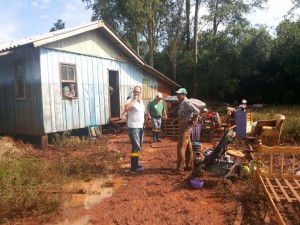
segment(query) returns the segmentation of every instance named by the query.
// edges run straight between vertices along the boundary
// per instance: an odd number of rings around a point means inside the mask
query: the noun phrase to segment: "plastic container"
[[[198,141],[200,140],[201,132],[201,124],[197,124],[193,126],[192,129],[192,141]]]
[[[195,189],[201,189],[203,187],[204,181],[203,180],[193,179],[194,180],[190,180],[191,186]]]

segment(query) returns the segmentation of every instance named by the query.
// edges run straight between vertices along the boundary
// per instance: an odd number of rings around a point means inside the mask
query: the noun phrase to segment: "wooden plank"
[[[280,189],[285,197],[287,201],[291,203],[292,201],[292,200],[287,193],[284,188],[281,184],[278,178],[275,178],[275,181],[278,185]]]
[[[265,188],[263,188],[266,195],[267,195],[267,199],[275,215],[276,219],[278,223],[279,224],[280,224],[284,225],[285,223],[278,209],[273,200],[273,198],[270,193],[266,187],[265,183],[264,182],[264,178],[262,178],[259,174],[260,182],[264,187]],[[276,195],[278,198],[277,194]]]
[[[262,180],[266,180],[271,191],[274,197],[277,202],[280,202],[279,196],[278,196],[276,191],[273,186],[270,180],[268,180],[270,179],[266,177]],[[264,188],[266,188],[265,184],[263,181]]]
[[[298,201],[299,203],[300,201],[300,197],[291,184],[287,179],[284,179],[284,181],[288,186],[291,191],[294,195]]]
[[[300,187],[300,182],[298,180],[294,179],[293,180],[296,184],[298,187],[299,189]]]
[[[241,208],[243,207],[239,206],[237,215],[235,220],[233,224],[234,225],[240,225],[242,223],[244,212],[245,210]]]
[[[281,158],[281,161],[280,174],[283,175],[284,159],[284,154],[282,153],[280,154]]]

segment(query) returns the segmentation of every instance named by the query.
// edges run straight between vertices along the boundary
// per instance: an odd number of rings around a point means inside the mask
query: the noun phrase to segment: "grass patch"
[[[282,138],[289,138],[300,139],[300,106],[298,105],[287,106],[281,105],[277,105],[275,106],[268,106],[261,109],[257,110],[253,113],[253,120],[256,121],[260,119],[262,120],[265,119],[269,119],[275,114],[281,114],[285,116],[286,118],[285,122],[283,123],[282,132]]]
[[[62,189],[62,184],[60,178],[62,174],[54,174],[49,164],[42,163],[38,160],[28,158],[10,161],[1,160],[0,165],[0,218],[2,218],[2,222],[7,219],[20,218],[34,215],[39,216],[43,214],[54,214],[58,209],[61,202],[61,196],[57,194],[49,196],[43,194],[38,191],[41,189]]]
[[[0,158],[0,224],[6,223],[7,225],[11,221],[32,217],[43,220],[47,220],[60,212],[65,199],[63,192],[65,185],[75,179],[81,179],[88,180],[100,175],[106,169],[108,165],[116,164],[117,160],[122,157],[118,151],[108,151],[107,146],[107,142],[104,138],[102,141],[94,142],[90,140],[81,140],[77,138],[71,138],[65,137],[54,143],[48,153],[45,151],[30,149],[27,144],[17,143],[17,147],[18,157],[13,157],[6,153],[9,157],[2,154]],[[33,152],[36,155],[32,156]]]

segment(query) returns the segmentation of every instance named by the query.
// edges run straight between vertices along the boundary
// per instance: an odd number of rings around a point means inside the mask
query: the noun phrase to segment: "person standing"
[[[139,151],[143,143],[143,128],[144,124],[145,108],[142,100],[140,96],[141,96],[141,87],[139,86],[135,86],[133,90],[133,93],[127,101],[125,105],[125,110],[127,111],[128,115],[128,136],[129,136],[132,147],[131,152],[131,172],[134,173],[144,173],[144,171],[140,169],[138,169],[144,165],[138,163],[139,153]]]
[[[177,92],[177,97],[180,103],[179,110],[178,122],[179,128],[179,132],[177,148],[177,167],[176,171],[178,174],[182,174],[183,170],[193,170],[193,156],[191,138],[190,138],[192,131],[192,127],[194,122],[198,117],[199,113],[199,109],[194,106],[186,97],[187,93],[186,88],[180,88]]]
[[[159,134],[161,126],[162,118],[167,120],[167,116],[166,111],[163,104],[162,99],[163,98],[162,93],[157,93],[155,98],[153,101],[149,102],[147,109],[147,115],[150,120],[151,118],[152,126],[153,138],[153,142],[158,142],[162,141],[159,139]]]

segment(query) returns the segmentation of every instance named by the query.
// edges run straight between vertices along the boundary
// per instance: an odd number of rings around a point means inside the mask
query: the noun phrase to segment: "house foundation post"
[[[47,149],[48,147],[48,135],[46,134],[42,135],[40,137],[40,145],[42,149]]]

